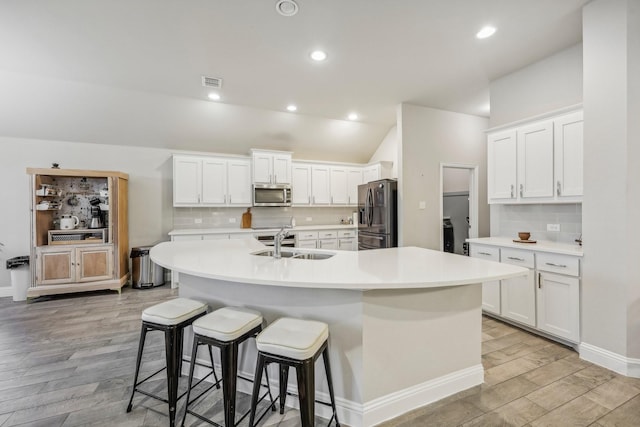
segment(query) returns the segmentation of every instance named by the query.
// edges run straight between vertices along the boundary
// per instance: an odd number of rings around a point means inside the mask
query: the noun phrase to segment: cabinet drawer
[[[352,238],[356,237],[357,232],[354,230],[339,230],[338,233],[338,238]]]
[[[332,231],[322,231],[318,232],[318,235],[320,239],[333,239],[337,238],[338,233],[334,230],[330,230]]]
[[[203,240],[203,235],[191,234],[187,235],[175,235],[171,236],[171,240],[174,241],[186,241],[199,240]]]
[[[503,248],[501,252],[501,262],[520,266],[530,268],[534,268],[534,252],[515,249],[511,249]]]
[[[314,231],[309,231],[311,232],[298,232],[297,235],[297,239],[300,240],[313,240],[318,239],[318,232]]]
[[[500,250],[498,247],[486,246],[479,246],[472,243],[470,253],[471,257],[484,259],[499,262],[500,260]]]
[[[579,258],[567,255],[553,254],[539,253],[536,255],[537,259],[537,270],[574,276],[579,276]]]

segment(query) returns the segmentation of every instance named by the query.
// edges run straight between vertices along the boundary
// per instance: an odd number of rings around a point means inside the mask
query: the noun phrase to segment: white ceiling
[[[274,0],[1,0],[0,5],[0,136],[8,136],[116,144],[127,144],[189,150],[246,153],[250,147],[294,150],[294,157],[366,162],[395,122],[397,105],[404,102],[488,117],[488,82],[581,41],[581,7],[589,0],[298,0],[299,14],[287,18],[276,13]],[[208,102],[200,77],[205,75],[223,78],[222,102]],[[486,23],[499,28],[491,39],[476,40],[474,34]],[[312,63],[307,54],[317,47],[327,51],[330,58],[322,64]],[[349,112],[357,111],[361,118],[357,124],[344,119]],[[288,103],[298,104],[298,113],[284,112]]]

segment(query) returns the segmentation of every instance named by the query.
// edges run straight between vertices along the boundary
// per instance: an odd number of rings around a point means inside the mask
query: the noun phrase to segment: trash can
[[[148,246],[141,246],[132,248],[130,256],[132,260],[132,287],[136,289],[146,289],[164,285],[164,268],[152,262],[149,255],[150,250],[154,245],[150,245]]]
[[[10,270],[13,295],[13,301],[25,301],[27,298],[27,293],[30,283],[29,256],[22,256],[11,258],[6,261],[6,268]]]

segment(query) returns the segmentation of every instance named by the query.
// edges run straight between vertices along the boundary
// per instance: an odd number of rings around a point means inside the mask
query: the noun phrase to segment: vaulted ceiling
[[[288,18],[276,13],[276,0],[3,0],[0,4],[0,136],[5,136],[244,154],[252,147],[293,150],[294,157],[366,162],[396,120],[396,106],[404,102],[470,114],[489,116],[488,82],[581,41],[581,8],[588,0],[295,0],[300,8],[297,14]],[[223,78],[220,101],[212,102],[206,97],[210,90],[201,85],[202,75]],[[493,38],[477,40],[474,33],[488,23],[498,29]],[[316,64],[308,56],[316,48],[328,52],[328,60]],[[349,112],[358,112],[357,122],[345,119]],[[284,110],[292,102],[299,108],[294,114]]]

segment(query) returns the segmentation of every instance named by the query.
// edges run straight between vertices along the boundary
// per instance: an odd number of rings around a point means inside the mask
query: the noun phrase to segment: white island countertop
[[[333,257],[322,260],[311,260],[291,258],[275,259],[269,256],[256,256],[251,253],[268,248],[252,238],[245,239],[163,242],[151,248],[150,257],[155,263],[174,271],[204,278],[265,285],[302,288],[347,289],[361,290],[422,288],[456,286],[522,276],[529,272],[525,268],[415,247],[407,247],[360,251],[330,251],[295,249],[299,252],[327,252],[336,253]]]

